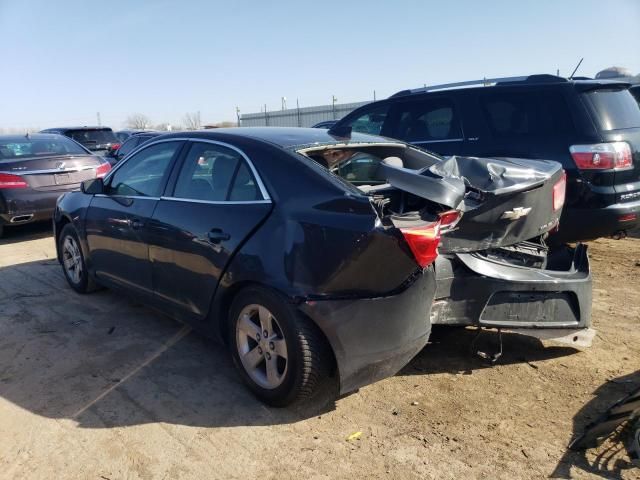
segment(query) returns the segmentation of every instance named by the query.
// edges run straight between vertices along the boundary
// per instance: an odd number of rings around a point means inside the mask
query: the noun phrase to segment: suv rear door
[[[386,120],[381,132],[385,136],[396,138],[421,147],[445,155],[461,153],[464,147],[464,136],[459,107],[453,96],[443,95],[430,95],[419,98],[411,97],[391,103]]]
[[[610,203],[622,203],[635,200],[640,200],[640,108],[629,91],[626,84],[590,84],[576,84],[582,101],[590,112],[601,138],[601,142],[623,142],[622,147],[627,151],[627,146],[632,159],[632,165],[603,170],[595,169],[590,171],[593,182],[597,184],[614,185],[615,201]]]

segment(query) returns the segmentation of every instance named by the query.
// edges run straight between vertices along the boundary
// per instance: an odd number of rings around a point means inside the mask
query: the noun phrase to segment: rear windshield
[[[81,129],[83,130],[68,130],[65,134],[74,140],[90,148],[100,145],[115,143],[119,142],[116,136],[110,129],[90,130]]]
[[[79,145],[62,136],[52,139],[30,139],[25,137],[22,139],[0,139],[0,161],[9,161],[21,158],[32,157],[43,157],[63,155],[87,155],[87,152]]]
[[[636,101],[627,89],[598,89],[583,94],[587,101],[591,106],[593,111],[602,130],[613,130],[640,127],[640,109]]]

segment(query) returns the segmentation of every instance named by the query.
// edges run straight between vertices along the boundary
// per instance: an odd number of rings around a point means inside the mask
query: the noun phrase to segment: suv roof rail
[[[467,81],[426,86],[421,88],[402,90],[392,95],[389,98],[433,91],[475,86],[491,86],[499,84],[537,83],[564,82],[568,81],[566,78],[548,74],[536,74],[537,75],[507,77],[487,78],[477,80]]]

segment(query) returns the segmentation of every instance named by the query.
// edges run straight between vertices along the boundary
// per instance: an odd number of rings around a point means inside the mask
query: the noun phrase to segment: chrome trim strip
[[[98,194],[93,195],[96,197],[107,198],[115,198],[113,197],[122,198],[139,199],[150,200],[154,200],[159,201],[161,197],[140,196],[117,195]]]
[[[451,138],[453,139],[433,140],[413,140],[410,142],[414,144],[423,143],[436,143],[455,142],[459,142],[464,141],[464,138]]]
[[[166,197],[164,196],[159,198],[162,200],[175,201],[189,203],[211,204],[218,205],[216,204],[225,205],[234,205],[238,204],[242,205],[251,204],[270,204],[272,203],[271,199],[256,200],[242,201],[215,201],[199,200],[183,198],[173,197]]]
[[[107,182],[110,177],[117,171],[119,167],[123,164],[134,154],[145,149],[157,144],[162,143],[176,141],[185,141],[207,143],[218,145],[228,148],[237,152],[245,159],[258,185],[261,194],[264,200],[272,200],[262,180],[250,159],[243,151],[233,145],[221,141],[190,137],[173,137],[168,139],[161,139],[153,141],[148,141],[141,145],[124,158],[118,162],[114,168],[104,177],[104,182]]]
[[[39,174],[70,173],[98,168],[98,166],[84,166],[82,167],[66,169],[56,169],[34,170],[28,170],[24,171],[20,170],[4,171],[0,171],[0,173],[23,176]]]

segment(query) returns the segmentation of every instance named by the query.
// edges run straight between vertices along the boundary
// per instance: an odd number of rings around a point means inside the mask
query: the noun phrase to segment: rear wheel
[[[97,285],[89,275],[86,267],[86,263],[82,251],[77,233],[73,225],[67,223],[63,228],[59,237],[59,250],[61,254],[63,271],[70,286],[78,293],[88,293],[97,289]]]
[[[312,396],[319,382],[327,374],[328,354],[323,337],[314,324],[303,316],[280,295],[262,287],[249,287],[238,294],[234,300],[230,312],[229,342],[234,362],[246,384],[262,401],[273,406],[285,406]]]

